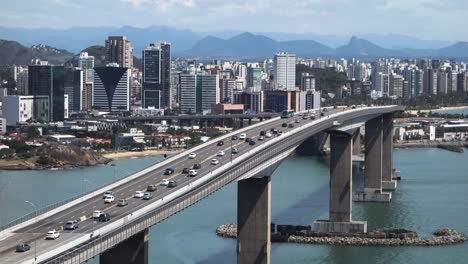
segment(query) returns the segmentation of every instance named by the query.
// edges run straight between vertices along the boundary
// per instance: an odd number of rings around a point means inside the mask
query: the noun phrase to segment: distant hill
[[[373,57],[374,56],[392,56],[400,54],[401,55],[399,51],[388,49],[383,48],[374,44],[369,41],[355,37],[352,37],[350,41],[347,45],[336,48],[336,54],[342,55],[353,56],[365,56],[363,57],[369,56]]]
[[[282,51],[287,51],[302,56],[313,55],[311,54],[327,55],[333,53],[333,49],[312,40],[288,41],[279,42],[267,37],[260,35],[256,35],[249,33],[243,33],[226,40],[211,36],[206,37],[199,41],[190,49],[185,52],[188,55],[204,57],[257,57],[271,57],[272,54]]]
[[[15,41],[4,40],[0,40],[0,65],[12,65],[10,64],[22,65],[29,64],[34,59],[46,60],[53,64],[62,64],[69,60],[73,57],[73,54],[65,50],[61,49],[54,48],[46,45],[34,45],[29,48],[25,47],[17,42]]]
[[[468,56],[468,42],[459,42],[444,48],[437,50],[437,55],[442,56],[456,57],[463,58],[467,58]]]

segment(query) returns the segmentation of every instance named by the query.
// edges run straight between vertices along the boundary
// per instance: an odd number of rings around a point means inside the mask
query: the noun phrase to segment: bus
[[[284,110],[281,115],[281,118],[289,118],[293,117],[295,112],[293,111],[295,110]]]

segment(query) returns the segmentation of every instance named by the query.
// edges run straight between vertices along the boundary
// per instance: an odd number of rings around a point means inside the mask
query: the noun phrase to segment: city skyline
[[[464,31],[464,18],[468,13],[468,6],[466,2],[458,0],[446,1],[442,4],[434,0],[420,0],[408,2],[400,0],[394,1],[378,1],[364,0],[354,1],[336,0],[330,1],[312,0],[289,3],[287,10],[280,8],[285,2],[280,0],[266,0],[251,2],[242,0],[222,5],[212,0],[174,0],[170,1],[150,0],[123,0],[115,1],[105,0],[98,3],[88,0],[78,2],[67,0],[41,0],[37,1],[22,0],[3,4],[2,17],[2,26],[9,27],[40,28],[58,28],[131,25],[137,27],[145,27],[153,25],[169,25],[174,27],[190,29],[198,32],[221,31],[283,32],[303,34],[350,35],[376,33],[383,34],[394,33],[426,39],[443,39],[453,41],[468,40]],[[25,15],[36,21],[32,24],[23,19]]]

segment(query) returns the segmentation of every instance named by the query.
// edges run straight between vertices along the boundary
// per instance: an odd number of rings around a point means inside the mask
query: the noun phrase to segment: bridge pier
[[[314,222],[314,230],[319,232],[332,233],[367,233],[367,222],[363,221],[352,221],[352,161],[353,143],[352,136],[345,132],[334,131],[330,133],[330,144],[331,148],[330,159],[330,169],[329,220],[319,220]],[[356,133],[358,135],[359,129]]]
[[[249,263],[262,264],[270,264],[271,231],[270,227],[271,221],[271,187],[270,176],[265,176],[261,178],[252,178],[238,181],[238,186],[237,233],[237,264]]]
[[[382,161],[383,161],[382,168],[382,190],[395,190],[397,186],[397,181],[392,179],[393,171],[393,113],[383,115],[383,138]]]
[[[100,259],[100,264],[148,264],[148,250],[149,230],[148,228],[143,231],[135,235],[123,242],[108,250],[101,254]]]
[[[355,156],[360,156],[361,154],[361,138],[360,129],[357,129],[357,130],[353,136],[352,151],[352,155]]]
[[[383,157],[382,153],[383,147],[383,124],[382,117],[380,116],[366,122],[365,127],[365,160],[364,183],[364,192],[357,193],[354,200],[361,202],[390,202],[391,198],[391,193],[385,192],[382,191],[382,173]]]

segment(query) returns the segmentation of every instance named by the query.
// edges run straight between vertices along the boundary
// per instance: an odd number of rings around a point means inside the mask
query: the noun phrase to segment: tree
[[[26,129],[26,134],[28,139],[36,138],[40,136],[40,133],[37,127],[35,126],[28,126],[27,131]]]

